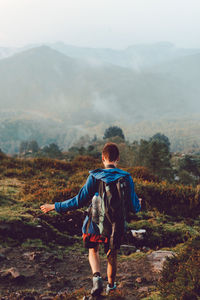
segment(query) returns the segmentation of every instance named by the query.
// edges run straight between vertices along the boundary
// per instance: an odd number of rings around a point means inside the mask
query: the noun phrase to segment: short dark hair
[[[110,142],[105,144],[103,149],[102,152],[103,155],[106,160],[111,161],[109,162],[116,161],[119,157],[119,150],[116,144]]]

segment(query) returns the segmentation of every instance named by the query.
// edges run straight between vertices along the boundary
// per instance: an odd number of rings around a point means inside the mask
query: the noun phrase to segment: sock
[[[100,278],[100,272],[95,272],[93,275],[93,277],[98,277],[99,276]]]

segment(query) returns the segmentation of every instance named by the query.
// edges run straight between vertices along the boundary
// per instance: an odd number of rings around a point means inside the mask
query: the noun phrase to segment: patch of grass
[[[15,247],[20,245],[18,244],[20,244],[18,240],[8,237],[3,238],[5,239],[1,239],[1,247],[3,248],[12,247],[10,248]]]
[[[0,182],[0,206],[10,205],[14,203],[19,199],[20,187],[20,182],[16,179],[10,179],[6,178],[8,179],[1,179]]]
[[[158,287],[160,291],[163,298],[171,300],[172,299],[193,299],[197,300],[200,296],[200,275],[199,271],[200,267],[200,236],[189,240],[179,254],[166,260],[162,273],[162,277],[159,283]]]
[[[162,297],[161,299],[160,292],[154,292],[156,291],[153,292],[148,296],[144,298],[140,299],[143,300],[164,300]]]
[[[22,247],[26,249],[31,249],[29,248],[33,249],[32,248],[40,250],[41,249],[46,249],[46,250],[48,249],[49,251],[49,247],[46,244],[45,245],[41,239],[27,239],[26,241],[21,244],[21,248]]]
[[[142,229],[140,228],[146,229],[147,233],[146,237],[144,242],[146,246],[153,248],[159,247],[163,248],[164,247],[173,247],[177,244],[187,241],[190,238],[195,236],[199,234],[200,224],[198,217],[197,221],[189,219],[185,219],[181,218],[179,222],[176,219],[169,216],[157,213],[150,212],[146,214],[144,219],[142,219],[142,215],[138,215],[138,219],[131,221],[128,225],[128,229]]]
[[[124,255],[120,254],[118,255],[119,259],[119,261],[122,261],[131,260],[129,259],[133,260],[137,260],[146,256],[147,254],[148,253],[140,252],[137,252],[133,253],[127,256],[128,255]]]
[[[28,209],[24,207],[18,203],[13,205],[8,206],[4,206],[0,211],[0,222],[6,221],[7,222],[16,221],[21,220],[25,222],[29,222],[33,220],[33,216],[29,213],[29,209]]]

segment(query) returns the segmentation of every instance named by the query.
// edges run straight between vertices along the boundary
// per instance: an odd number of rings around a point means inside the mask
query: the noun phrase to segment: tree
[[[195,186],[197,184],[198,184],[200,176],[200,160],[197,156],[197,158],[187,155],[186,155],[178,161],[178,172],[179,182],[183,183],[184,184],[191,184]]]
[[[51,158],[59,158],[59,159],[63,157],[63,155],[57,144],[53,143],[52,142],[49,146],[45,146],[42,150],[42,156],[45,156]]]
[[[28,143],[28,148],[27,146],[28,150],[28,151],[32,151],[30,152],[35,153],[39,151],[39,147],[37,141],[33,140]]]
[[[147,167],[153,174],[158,176],[161,180],[167,179],[170,181],[172,181],[174,177],[170,161],[171,156],[167,144],[162,142],[151,139],[149,141],[143,140],[140,141],[140,143],[137,154],[137,159],[138,165]]]
[[[28,141],[21,141],[19,148],[19,153],[22,154],[26,154],[26,153],[28,150]]]
[[[159,133],[157,133],[151,137],[150,140],[151,141],[158,141],[158,142],[166,144],[166,145],[168,148],[169,150],[170,148],[170,142],[168,137],[163,134]]]
[[[2,159],[6,157],[6,156],[1,149],[0,147],[0,159]]]
[[[189,156],[190,155],[185,155],[185,157],[180,160],[179,163],[179,170],[184,170],[188,172],[193,174],[194,176],[199,177],[200,175],[200,160]]]
[[[124,141],[125,139],[125,137],[123,132],[121,128],[117,126],[111,126],[105,130],[104,134],[103,139],[106,139],[118,136],[119,137],[121,137]]]

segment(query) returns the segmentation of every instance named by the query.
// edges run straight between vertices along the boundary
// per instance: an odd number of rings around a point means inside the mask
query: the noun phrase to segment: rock
[[[143,278],[140,277],[136,278],[135,282],[136,281],[138,283],[142,283],[142,279]]]
[[[144,239],[145,233],[146,235],[146,230],[144,229],[141,229],[137,230],[131,230],[132,236],[137,239],[140,240]]]
[[[11,268],[2,270],[1,272],[0,270],[0,278],[8,280],[24,280],[25,278],[29,278],[31,277],[35,275],[33,274],[35,274],[33,269],[29,270],[26,269],[21,272],[16,268],[14,267]]]
[[[152,267],[154,272],[161,272],[163,268],[163,265],[166,260],[167,257],[172,257],[175,253],[172,251],[167,251],[157,250],[159,251],[155,251],[150,254],[147,255],[147,259],[148,259]]]
[[[37,256],[36,252],[27,252],[22,255],[25,257],[25,258],[31,260],[29,261],[33,261],[36,257]]]
[[[136,247],[135,246],[127,245],[121,245],[120,249],[122,253],[122,254],[126,255],[130,255],[132,253],[136,252]]]
[[[21,274],[20,273],[17,268],[13,267],[2,271],[0,271],[0,277],[3,278],[17,279],[21,279],[25,277]]]

